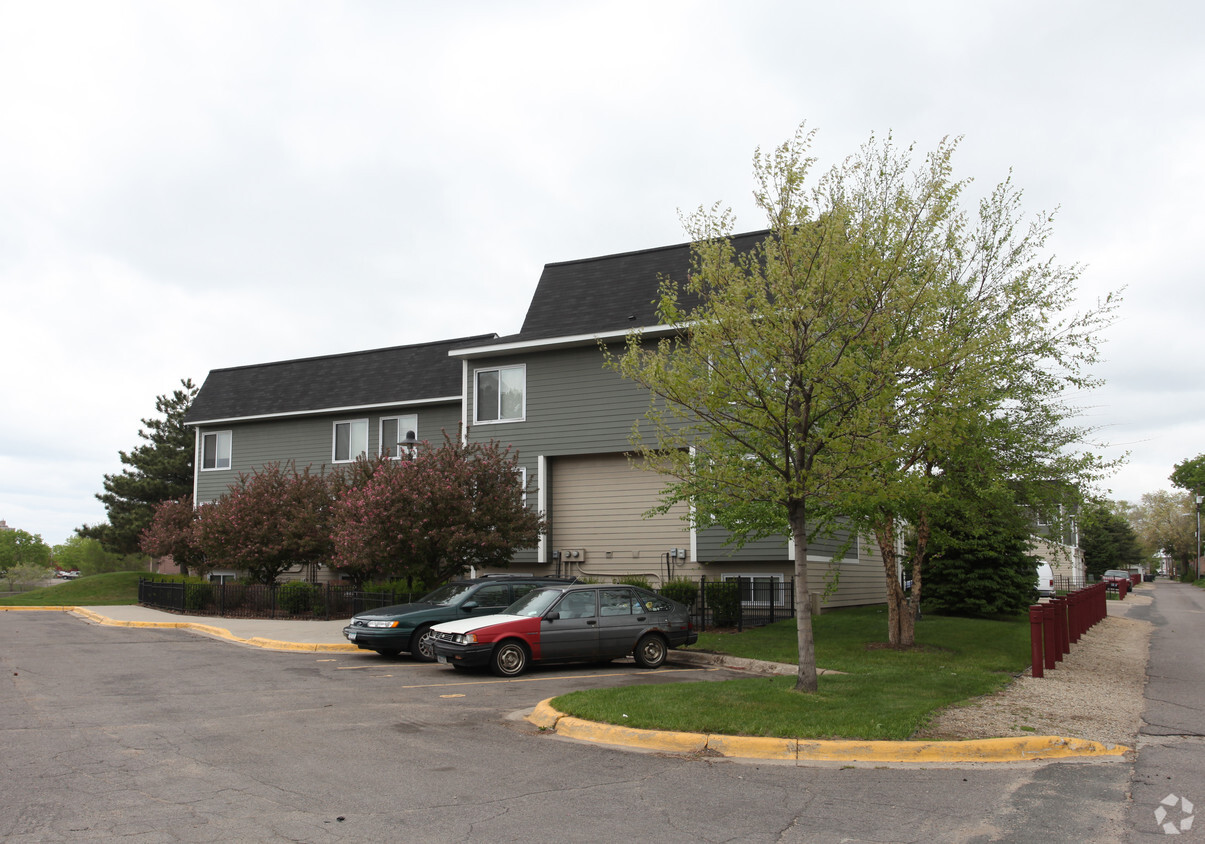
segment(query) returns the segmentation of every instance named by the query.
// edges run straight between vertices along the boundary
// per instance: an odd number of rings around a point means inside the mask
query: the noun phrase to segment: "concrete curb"
[[[1133,749],[1125,746],[1107,746],[1097,742],[1057,736],[1036,736],[960,741],[831,741],[734,736],[647,730],[591,722],[565,715],[552,707],[549,698],[536,706],[526,719],[535,726],[574,740],[652,751],[690,754],[706,752],[728,758],[785,761],[800,764],[827,762],[962,764],[973,763],[1010,763],[1077,758],[1122,757]]]
[[[786,676],[798,674],[798,665],[777,663],[699,651],[688,651],[680,649],[670,649],[666,660],[674,664],[698,667],[720,667],[732,670],[746,671],[755,674],[782,675]],[[818,667],[817,673],[822,675],[843,673]]]
[[[64,607],[0,607],[0,611],[63,611],[100,625],[130,628],[150,628],[183,629],[211,637],[268,650],[294,652],[359,652],[359,648],[350,644],[330,644],[285,642],[258,637],[244,638],[235,635],[225,628],[193,622],[163,622],[114,620],[83,607],[68,606]]]

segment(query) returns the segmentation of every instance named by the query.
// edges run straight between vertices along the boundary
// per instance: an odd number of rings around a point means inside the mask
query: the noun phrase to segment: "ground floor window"
[[[724,574],[721,579],[725,582],[735,582],[739,584],[741,603],[746,606],[781,606],[789,603],[789,596],[784,595],[784,579],[782,574]]]

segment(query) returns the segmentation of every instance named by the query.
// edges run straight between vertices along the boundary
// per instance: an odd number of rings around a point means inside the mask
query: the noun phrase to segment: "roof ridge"
[[[318,355],[217,368],[209,372],[227,372],[251,369],[261,369],[267,367],[359,356],[405,350],[416,350],[428,347],[443,345],[456,345],[491,339],[500,336],[495,332],[420,343],[351,351],[324,355]]]
[[[630,256],[648,254],[679,249],[690,246],[699,241],[691,240],[673,244],[614,253],[584,258],[572,259],[564,261],[546,263],[544,267],[561,267],[616,259]],[[720,236],[730,240],[753,236],[762,236],[769,233],[770,229],[763,229]]]

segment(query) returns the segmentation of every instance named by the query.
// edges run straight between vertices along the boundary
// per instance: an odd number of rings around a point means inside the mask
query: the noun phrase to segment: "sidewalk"
[[[349,619],[322,621],[306,621],[220,617],[177,614],[136,605],[81,607],[0,607],[0,610],[57,610],[66,611],[92,622],[109,626],[177,628],[220,639],[267,649],[287,651],[338,651],[355,652],[359,649],[347,641],[341,632]]]

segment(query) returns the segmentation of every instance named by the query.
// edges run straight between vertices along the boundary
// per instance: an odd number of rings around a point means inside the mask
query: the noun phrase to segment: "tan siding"
[[[661,556],[672,548],[689,548],[688,525],[680,518],[686,511],[684,504],[668,514],[645,520],[642,513],[656,501],[662,482],[659,476],[632,467],[624,455],[593,455],[554,458],[549,461],[551,480],[551,550],[579,549],[586,553],[582,563],[568,560],[575,575],[606,578],[630,574],[643,575],[658,583],[664,568]]]

